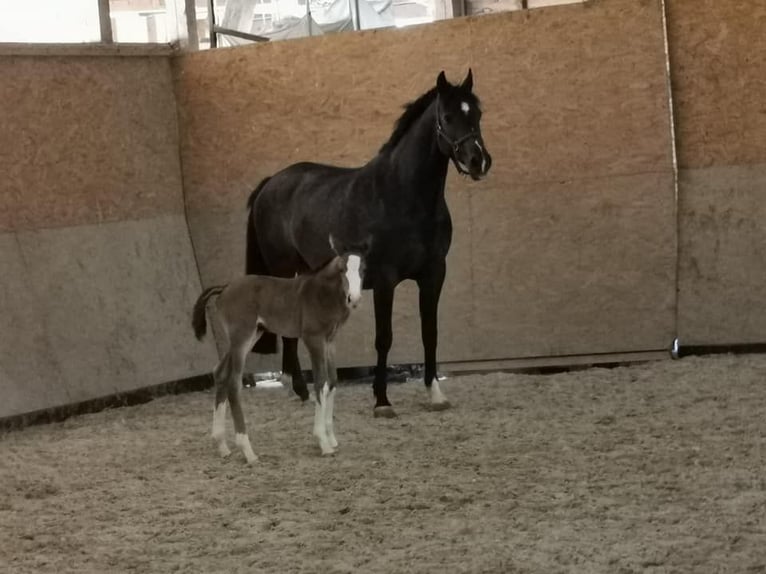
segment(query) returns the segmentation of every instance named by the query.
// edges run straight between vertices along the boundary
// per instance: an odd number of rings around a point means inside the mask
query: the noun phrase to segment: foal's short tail
[[[207,303],[210,298],[221,293],[225,287],[222,286],[215,286],[205,289],[197,300],[193,308],[192,323],[195,335],[198,340],[202,340],[207,331],[206,308]]]

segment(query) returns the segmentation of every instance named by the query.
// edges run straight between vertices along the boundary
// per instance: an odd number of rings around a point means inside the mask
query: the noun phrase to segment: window
[[[110,14],[112,26],[112,36],[114,42],[144,43],[166,43],[171,41],[173,35],[168,18],[168,13],[165,0],[110,0]],[[171,24],[175,26],[175,21]]]
[[[0,42],[37,43],[76,43],[97,42],[101,41],[101,30],[97,0],[0,0]]]

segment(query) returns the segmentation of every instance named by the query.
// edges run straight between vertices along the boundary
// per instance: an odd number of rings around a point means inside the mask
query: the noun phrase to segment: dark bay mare
[[[374,416],[396,416],[387,396],[387,357],[392,344],[392,311],[395,287],[403,280],[415,280],[418,286],[422,341],[424,349],[424,381],[434,409],[449,407],[436,378],[437,310],[446,270],[446,257],[451,243],[452,225],[444,190],[450,159],[460,173],[478,181],[489,172],[491,160],[480,131],[481,108],[474,91],[471,69],[459,86],[448,82],[443,71],[438,75],[436,86],[406,106],[388,141],[366,165],[353,169],[313,163],[295,163],[261,182],[248,199],[247,273],[289,277],[316,269],[332,255],[326,239],[330,235],[345,243],[369,241],[363,289],[373,289],[377,360],[373,389],[376,400]],[[293,390],[305,400],[309,397],[297,355],[297,339],[283,338],[283,373],[291,375]],[[255,346],[253,351],[263,354],[277,353],[277,337],[268,331]]]

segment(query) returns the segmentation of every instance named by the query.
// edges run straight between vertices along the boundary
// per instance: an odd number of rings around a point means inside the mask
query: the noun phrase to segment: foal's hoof
[[[445,401],[437,403],[429,403],[429,409],[432,411],[442,411],[450,409],[452,405],[449,401],[445,400]]]
[[[395,418],[397,415],[392,406],[388,405],[386,406],[380,406],[374,408],[374,418]]]

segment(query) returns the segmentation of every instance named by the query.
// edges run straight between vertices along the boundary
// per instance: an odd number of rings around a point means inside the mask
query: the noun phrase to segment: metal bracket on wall
[[[269,38],[248,33],[222,27],[218,26],[215,19],[215,0],[208,0],[208,22],[210,42],[210,48],[216,48],[218,43],[217,40],[217,35],[220,34],[236,37],[256,42],[269,42]]]

